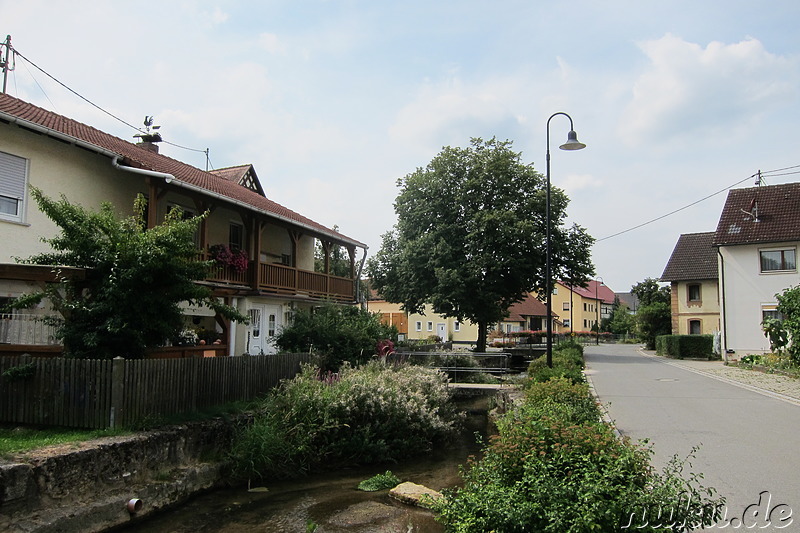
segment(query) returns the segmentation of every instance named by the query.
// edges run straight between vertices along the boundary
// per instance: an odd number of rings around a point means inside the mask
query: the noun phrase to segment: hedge
[[[691,358],[703,358],[712,359],[715,357],[713,353],[713,335],[662,335],[656,337],[656,354],[678,359]]]

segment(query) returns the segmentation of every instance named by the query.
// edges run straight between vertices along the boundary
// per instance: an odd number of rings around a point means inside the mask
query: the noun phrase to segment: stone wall
[[[230,447],[237,425],[246,423],[245,418],[234,421],[216,420],[169,427],[158,431],[144,432],[124,437],[110,437],[87,442],[48,448],[25,454],[0,463],[0,531],[35,533],[99,532],[137,520],[152,513],[183,501],[195,493],[212,488],[224,481],[226,472],[225,453]],[[141,508],[135,512],[128,511],[128,504],[133,498],[141,501]]]

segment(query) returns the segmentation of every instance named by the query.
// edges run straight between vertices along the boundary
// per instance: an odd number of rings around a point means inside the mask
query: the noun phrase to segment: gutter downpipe
[[[719,263],[720,283],[719,292],[721,296],[722,324],[721,323],[722,335],[722,339],[721,348],[723,361],[727,364],[728,360],[727,343],[727,319],[726,308],[725,285],[725,279],[724,258],[719,247],[717,247],[717,251],[719,258]]]

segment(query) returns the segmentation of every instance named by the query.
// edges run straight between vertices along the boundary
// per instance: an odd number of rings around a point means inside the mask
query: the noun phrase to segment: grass
[[[233,402],[195,413],[165,417],[150,417],[140,421],[131,428],[98,430],[86,430],[71,428],[0,425],[0,458],[7,458],[13,454],[18,454],[53,445],[73,444],[103,437],[124,435],[131,434],[137,431],[147,431],[170,425],[211,419],[221,417],[227,417],[252,410],[256,402],[250,402]]]
[[[6,458],[12,454],[21,453],[48,446],[76,443],[102,437],[121,435],[129,433],[131,431],[115,430],[84,430],[65,428],[45,428],[0,426],[0,457]]]

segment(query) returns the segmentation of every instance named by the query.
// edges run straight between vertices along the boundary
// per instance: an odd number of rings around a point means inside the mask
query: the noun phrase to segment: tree
[[[639,299],[640,305],[636,314],[636,320],[640,335],[646,345],[647,349],[655,349],[655,337],[670,334],[672,329],[671,316],[671,294],[669,286],[660,287],[656,279],[648,278],[632,286],[631,292]]]
[[[351,261],[348,253],[345,247],[338,245],[331,245],[329,257],[329,274],[336,276],[349,278],[351,275]],[[325,273],[325,250],[321,241],[317,239],[316,243],[314,257],[314,266],[316,272]],[[334,231],[339,232],[338,226],[333,226]]]
[[[769,340],[771,348],[775,353],[782,354],[786,353],[795,364],[800,364],[800,286],[794,286],[786,289],[781,293],[775,295],[778,303],[776,310],[780,318],[765,318],[762,323],[765,334]]]
[[[485,350],[488,325],[503,320],[511,304],[521,301],[529,291],[546,294],[545,267],[546,263],[545,178],[529,165],[521,164],[521,155],[511,150],[511,141],[472,139],[469,148],[445,147],[425,168],[421,168],[397,181],[401,190],[394,205],[399,220],[391,232],[384,234],[381,249],[369,262],[367,270],[375,288],[388,301],[401,303],[407,312],[421,312],[429,302],[436,313],[479,325],[477,350]],[[573,279],[587,279],[595,272],[590,260],[590,247],[594,240],[579,226],[563,227],[568,199],[561,189],[551,188],[552,262],[553,280],[569,273]]]
[[[183,213],[178,209],[171,210],[162,225],[145,230],[144,217],[145,199],[140,194],[134,202],[134,216],[118,219],[111,204],[104,203],[98,212],[91,212],[78,205],[72,204],[63,196],[57,201],[47,197],[37,188],[30,189],[40,209],[60,228],[60,235],[42,240],[50,245],[53,251],[36,255],[21,262],[30,264],[81,267],[87,269],[86,279],[77,283],[66,279],[45,286],[42,290],[22,296],[14,302],[14,307],[25,308],[47,299],[64,320],[57,322],[57,336],[63,341],[65,355],[80,358],[142,357],[147,349],[159,346],[178,336],[184,327],[181,302],[208,306],[224,317],[239,321],[248,320],[233,308],[222,304],[213,296],[210,289],[194,282],[205,279],[210,263],[196,261],[198,253],[193,236],[203,216],[183,220]]]
[[[635,326],[635,317],[630,312],[627,305],[620,303],[618,298],[615,298],[615,303],[612,312],[612,314],[608,321],[604,326],[605,330],[617,335],[624,335],[632,332]]]
[[[395,327],[384,324],[378,314],[368,312],[357,307],[327,304],[315,309],[298,309],[295,313],[291,324],[280,331],[275,338],[276,345],[282,350],[293,352],[307,352],[312,349],[323,357],[321,367],[326,370],[338,370],[344,360],[356,365],[367,362],[375,354],[378,343],[386,339],[397,341],[397,331]]]

